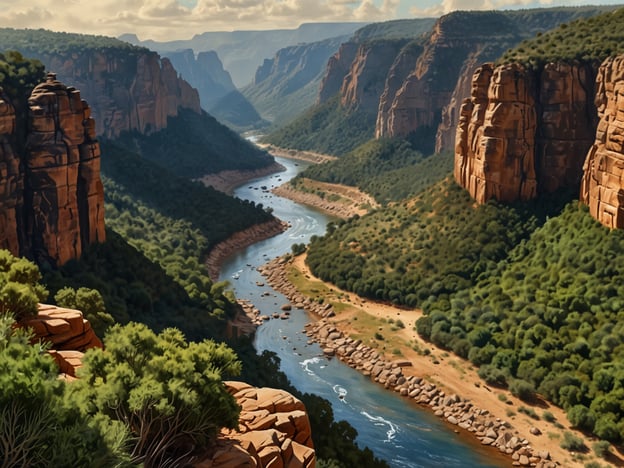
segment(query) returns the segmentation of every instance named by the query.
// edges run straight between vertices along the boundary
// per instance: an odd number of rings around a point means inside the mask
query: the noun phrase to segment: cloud
[[[0,0],[0,24],[7,27],[26,28],[38,28],[115,36],[127,32],[133,32],[143,39],[150,38],[164,40],[189,38],[194,34],[212,30],[295,28],[303,22],[328,21],[380,21],[394,18],[401,0],[97,0],[29,0],[26,7],[23,2]]]

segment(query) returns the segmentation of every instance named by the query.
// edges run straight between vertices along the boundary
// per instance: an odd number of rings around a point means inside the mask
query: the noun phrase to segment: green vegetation
[[[148,135],[143,135],[138,132],[126,132],[112,142],[116,146],[121,147],[130,152],[136,153],[181,177],[196,178],[225,170],[253,170],[268,166],[275,161],[266,151],[259,149],[233,132],[206,113],[199,114],[187,109],[180,109],[177,117],[169,117],[166,128]]]
[[[32,335],[26,330],[14,327],[14,317],[4,312],[0,316],[0,465],[5,466],[61,467],[90,466],[127,466],[127,458],[122,450],[127,440],[123,431],[105,432],[90,419],[82,418],[77,410],[64,397],[67,391],[66,382],[58,378],[58,368],[54,360],[39,343],[31,343]]]
[[[26,29],[0,28],[0,42],[2,50],[18,50],[25,55],[32,57],[39,57],[47,55],[54,55],[69,56],[73,54],[79,54],[89,50],[97,50],[103,52],[114,52],[118,54],[132,54],[143,53],[149,49],[136,46],[111,37],[51,31],[42,29]]]
[[[16,258],[5,250],[0,250],[0,315],[10,313],[18,320],[37,314],[37,303],[46,299],[48,295],[48,291],[40,284],[41,276],[38,267],[26,259],[20,258]]]
[[[339,96],[337,96],[324,103],[314,107],[304,113],[288,125],[264,137],[263,141],[280,147],[314,151],[327,154],[343,155],[372,138],[375,125],[375,116],[358,110],[349,111],[341,106]]]
[[[546,63],[559,60],[570,61],[576,60],[589,61],[596,60],[601,61],[610,56],[614,56],[624,52],[624,9],[620,9],[614,12],[605,13],[597,16],[577,19],[569,23],[565,23],[554,29],[530,39],[525,40],[516,47],[506,52],[498,62],[521,62],[531,66],[538,67]]]
[[[86,353],[79,371],[79,379],[69,386],[69,398],[77,404],[84,417],[92,418],[105,427],[125,426],[132,442],[129,449],[132,463],[142,463],[145,467],[168,466],[184,466],[213,444],[220,427],[236,428],[238,424],[239,408],[234,398],[227,391],[221,379],[240,374],[240,363],[231,349],[208,340],[187,343],[182,333],[175,329],[166,329],[157,335],[143,324],[131,323],[125,326],[115,325],[108,332],[104,340],[105,349],[93,348]]]
[[[302,178],[309,178],[326,182],[354,186],[371,195],[382,204],[407,198],[416,194],[447,176],[452,169],[454,155],[447,153],[426,157],[414,148],[413,144],[405,140],[397,139],[380,139],[367,142],[337,160],[322,164],[310,166],[291,182],[296,188]]]
[[[45,76],[43,64],[39,60],[24,58],[19,52],[13,51],[8,51],[4,53],[0,53],[0,81],[3,89],[13,101],[13,105],[24,105],[33,88],[38,84],[42,82]]]
[[[307,261],[314,274],[337,285],[363,296],[408,306],[427,305],[434,307],[438,300],[448,302],[448,295],[472,287],[480,276],[496,266],[520,240],[527,237],[539,222],[532,204],[511,207],[492,202],[476,207],[467,193],[452,181],[446,179],[413,199],[400,202],[361,218],[353,218],[337,225],[329,225],[327,236],[311,239]]]

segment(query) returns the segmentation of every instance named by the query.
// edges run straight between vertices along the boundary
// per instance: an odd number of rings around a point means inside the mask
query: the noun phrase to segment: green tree
[[[64,396],[67,386],[58,376],[58,368],[54,360],[39,343],[33,343],[33,337],[27,330],[16,327],[12,315],[0,315],[0,466],[66,467],[85,466],[95,467],[120,466],[129,460],[122,451],[126,441],[124,430],[109,430],[105,435],[94,423],[92,419],[83,417],[70,405],[64,404]]]
[[[69,287],[65,287],[58,291],[54,297],[56,304],[62,307],[77,309],[81,311],[86,319],[89,321],[97,336],[104,336],[107,329],[115,322],[112,316],[107,313],[103,298],[99,291],[83,287],[76,289]]]
[[[36,315],[37,311],[37,303],[46,299],[48,294],[47,290],[43,286],[39,284],[41,277],[38,267],[33,263],[23,258],[16,258],[8,250],[0,250],[0,314],[11,313],[18,321],[26,317]]]
[[[101,420],[124,422],[135,440],[131,452],[132,460],[147,467],[182,465],[191,461],[199,450],[211,445],[221,427],[234,428],[238,422],[239,409],[234,399],[227,391],[222,381],[223,376],[237,375],[240,371],[240,363],[233,352],[225,345],[207,340],[187,343],[181,331],[171,328],[166,329],[157,335],[143,324],[131,323],[125,326],[113,325],[104,339],[105,349],[88,350],[79,373],[80,379],[71,386],[71,390],[83,414],[97,417]]]

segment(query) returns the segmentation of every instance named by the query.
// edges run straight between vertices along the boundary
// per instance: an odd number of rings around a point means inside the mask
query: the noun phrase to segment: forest
[[[573,426],[615,444],[624,442],[624,373],[621,365],[624,339],[622,330],[624,234],[619,230],[610,230],[599,224],[577,200],[578,190],[545,195],[532,202],[505,205],[492,200],[479,207],[450,177],[427,187],[416,176],[414,192],[389,189],[381,195],[372,181],[403,160],[415,163],[417,156],[406,159],[406,144],[393,147],[389,154],[397,154],[397,162],[372,163],[371,148],[377,147],[378,157],[386,153],[380,149],[389,142],[367,143],[345,158],[350,160],[350,166],[339,161],[309,169],[308,177],[359,186],[386,205],[377,211],[332,225],[325,236],[313,239],[309,247],[307,261],[314,274],[347,290],[401,306],[422,308],[424,315],[414,327],[421,337],[478,365],[480,375],[490,385],[509,388],[514,394],[533,403],[543,397],[565,409]],[[579,19],[522,43],[502,57],[500,62],[517,60],[534,67],[552,59],[595,61],[621,52],[624,9],[588,19]],[[372,175],[375,164],[382,168],[379,176]],[[436,155],[415,164],[438,160]],[[448,171],[441,158],[440,172]]]

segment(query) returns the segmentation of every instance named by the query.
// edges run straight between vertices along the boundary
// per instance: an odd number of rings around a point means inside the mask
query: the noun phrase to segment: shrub
[[[564,438],[560,445],[564,449],[569,451],[582,452],[586,450],[587,448],[584,443],[582,439],[570,432],[566,431],[564,434]]]

